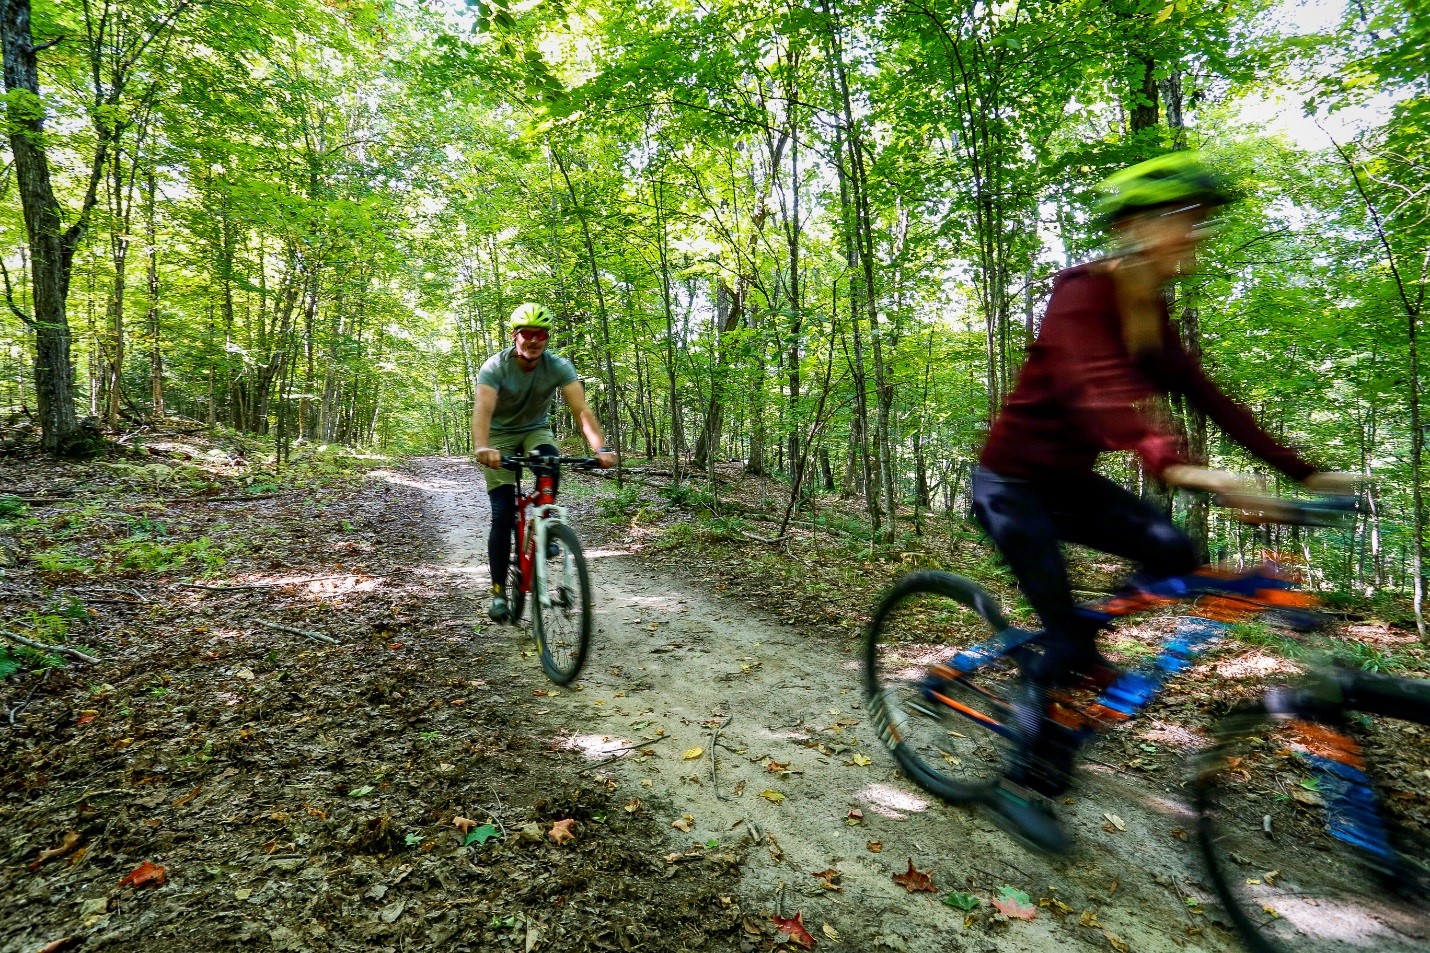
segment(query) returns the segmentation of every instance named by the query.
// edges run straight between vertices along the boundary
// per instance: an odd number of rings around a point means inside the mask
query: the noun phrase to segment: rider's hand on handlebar
[[[1315,493],[1336,496],[1351,496],[1355,494],[1359,483],[1363,482],[1364,478],[1356,473],[1327,471],[1314,473],[1305,479],[1304,484],[1307,489]]]
[[[595,452],[594,456],[597,463],[600,468],[607,469],[614,467],[617,462],[617,454],[613,451],[607,449],[603,449]]]
[[[501,451],[488,447],[482,447],[477,449],[475,456],[478,462],[489,468],[495,469],[501,467]]]

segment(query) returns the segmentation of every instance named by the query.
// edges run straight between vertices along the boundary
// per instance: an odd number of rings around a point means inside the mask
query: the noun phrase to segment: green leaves
[[[487,823],[479,826],[468,832],[464,839],[463,844],[465,846],[475,843],[482,846],[488,841],[500,835],[499,829],[495,825]]]

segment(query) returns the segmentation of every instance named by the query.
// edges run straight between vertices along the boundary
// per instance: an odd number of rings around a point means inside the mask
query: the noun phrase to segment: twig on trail
[[[274,492],[270,493],[223,495],[205,496],[201,495],[165,498],[158,501],[163,503],[210,502],[240,502],[264,500],[290,495],[286,493]]]
[[[16,726],[18,715],[26,708],[38,689],[47,679],[52,669],[46,668],[41,676],[30,689],[22,701],[8,710],[7,716],[10,726]]]
[[[76,593],[76,597],[86,602],[91,602],[121,604],[133,604],[137,601],[139,603],[148,604],[149,600],[140,593],[134,590],[108,587],[96,587],[86,590],[67,588],[61,591],[67,591]],[[88,596],[85,592],[106,592],[130,596],[130,599],[105,599]]]
[[[733,715],[727,715],[725,719],[713,729],[710,750],[711,773],[714,792],[718,800],[732,800],[720,794],[717,773],[717,748],[720,731],[732,721]]]
[[[26,638],[4,630],[0,630],[0,636],[31,648],[62,655],[84,663],[97,664],[100,660],[70,647],[62,645],[47,644]]]
[[[281,631],[304,636],[322,642],[333,645],[341,644],[336,639],[321,633],[283,625],[259,619],[249,620],[254,624]]]
[[[634,744],[620,748],[614,749],[610,752],[610,756],[592,766],[593,768],[602,766],[620,758],[624,753],[653,745],[670,737],[669,735],[664,735],[653,739],[646,739]]]
[[[212,585],[179,582],[168,584],[172,587],[178,587],[212,591],[246,590],[272,588],[340,579],[358,579],[358,574],[347,574],[318,576],[287,580],[279,580],[257,583],[229,585],[224,584]]]

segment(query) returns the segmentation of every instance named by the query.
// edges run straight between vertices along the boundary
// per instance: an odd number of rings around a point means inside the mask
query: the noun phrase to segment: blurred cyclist
[[[1031,846],[1050,852],[1066,851],[1069,839],[1055,813],[1032,794],[1056,797],[1067,788],[1074,752],[1045,720],[1048,690],[1087,675],[1106,682],[1115,674],[1095,645],[1096,628],[1076,614],[1060,542],[1076,543],[1132,560],[1148,578],[1188,573],[1199,565],[1195,545],[1166,515],[1092,469],[1105,451],[1134,450],[1151,474],[1172,485],[1196,486],[1205,470],[1189,466],[1180,440],[1162,408],[1167,394],[1180,393],[1253,454],[1290,477],[1318,489],[1343,488],[1343,475],[1324,474],[1262,430],[1247,410],[1219,391],[1181,344],[1168,313],[1166,285],[1194,269],[1197,248],[1209,231],[1210,218],[1230,197],[1193,152],[1173,152],[1111,175],[1100,187],[1099,210],[1116,243],[1112,256],[1058,274],[1040,329],[1015,386],[994,423],[972,478],[973,511],[1000,551],[1045,628],[1028,668],[1017,711],[1021,745],[991,801],[995,821]]]

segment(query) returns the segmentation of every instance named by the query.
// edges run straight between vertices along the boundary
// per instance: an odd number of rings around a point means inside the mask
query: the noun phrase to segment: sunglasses
[[[538,328],[521,328],[516,330],[516,334],[525,340],[532,341],[546,341],[549,337],[549,333],[547,330]]]

